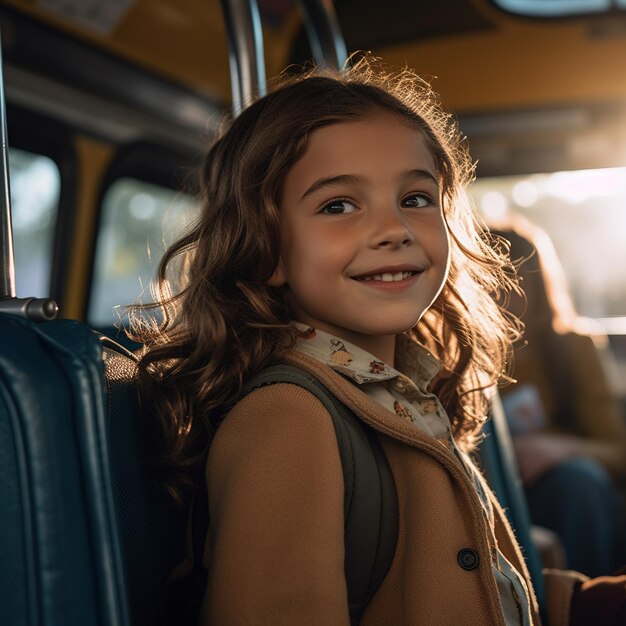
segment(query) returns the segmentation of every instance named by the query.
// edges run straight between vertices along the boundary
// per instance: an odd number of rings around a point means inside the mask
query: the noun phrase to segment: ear
[[[278,261],[275,271],[266,283],[269,287],[281,287],[287,282],[285,269],[284,268],[284,264],[281,256]]]

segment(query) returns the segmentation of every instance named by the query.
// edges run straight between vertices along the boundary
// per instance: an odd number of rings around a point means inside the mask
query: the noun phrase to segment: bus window
[[[534,17],[545,17],[549,18],[609,12],[616,7],[624,7],[626,4],[625,0],[618,0],[614,1],[610,0],[494,0],[495,4],[505,10],[518,15]]]
[[[497,5],[506,11],[520,15],[536,17],[561,17],[569,15],[578,15],[588,13],[600,13],[611,9],[612,0],[494,0]]]
[[[12,148],[8,151],[11,182],[12,219],[14,237],[17,297],[49,297],[50,287],[54,234],[60,194],[60,172],[55,162],[46,156],[18,149]]]
[[[556,172],[547,174],[485,178],[477,180],[470,190],[476,207],[487,223],[496,227],[498,222],[509,211],[515,211],[546,231],[552,240],[565,272],[576,308],[580,314],[609,324],[609,318],[626,317],[626,248],[623,243],[626,226],[626,168],[607,168],[601,169]]]
[[[119,178],[109,187],[103,198],[101,221],[96,246],[92,287],[88,316],[89,323],[98,327],[106,327],[119,322],[125,305],[135,303],[138,299],[145,303],[151,301],[150,282],[155,276],[159,261],[167,245],[171,244],[191,222],[196,212],[191,199],[180,192],[133,178]]]

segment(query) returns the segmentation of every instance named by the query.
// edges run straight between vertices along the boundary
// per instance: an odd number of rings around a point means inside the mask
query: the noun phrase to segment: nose
[[[378,211],[373,220],[373,231],[372,242],[374,247],[379,248],[387,248],[394,249],[409,245],[413,242],[415,238],[410,226],[407,222],[405,217],[399,211],[392,209]]]

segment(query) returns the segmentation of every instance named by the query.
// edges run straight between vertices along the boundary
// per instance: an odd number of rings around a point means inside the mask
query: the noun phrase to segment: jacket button
[[[479,556],[477,552],[472,549],[467,548],[459,551],[457,557],[458,562],[460,566],[464,569],[469,571],[477,568],[479,564]]]

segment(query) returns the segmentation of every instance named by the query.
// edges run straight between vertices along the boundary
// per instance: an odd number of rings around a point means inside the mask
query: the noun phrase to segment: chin
[[[370,325],[370,330],[365,333],[375,336],[385,336],[398,335],[410,330],[418,323],[419,319],[418,317],[417,319],[404,322],[392,323],[388,320],[384,321],[379,324],[374,324]]]

